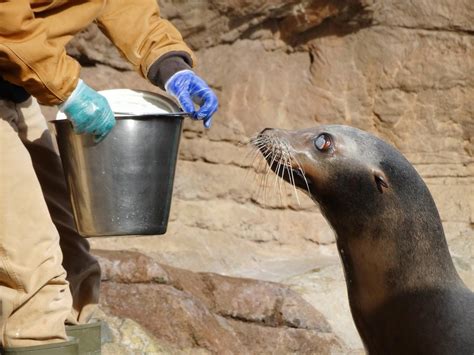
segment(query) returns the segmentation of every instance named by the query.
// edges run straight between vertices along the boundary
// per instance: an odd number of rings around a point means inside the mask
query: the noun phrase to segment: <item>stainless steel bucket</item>
[[[52,120],[52,130],[56,138],[68,186],[76,224],[79,233],[84,236],[142,235],[165,234],[167,227],[172,196],[174,177],[183,118],[165,114],[152,114],[122,117],[117,117],[116,127],[100,142],[95,144],[93,137],[87,134],[75,134],[70,120]],[[147,99],[170,113],[179,111],[177,105],[171,100],[161,95],[147,93]]]

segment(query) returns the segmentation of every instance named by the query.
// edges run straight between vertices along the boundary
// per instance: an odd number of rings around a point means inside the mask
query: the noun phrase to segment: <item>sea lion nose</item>
[[[274,129],[272,128],[264,128],[260,133],[260,135],[264,134],[266,131],[268,134],[268,131],[272,131]]]
[[[258,137],[262,137],[267,136],[267,137],[272,135],[272,132],[275,130],[272,128],[264,128],[258,135]]]

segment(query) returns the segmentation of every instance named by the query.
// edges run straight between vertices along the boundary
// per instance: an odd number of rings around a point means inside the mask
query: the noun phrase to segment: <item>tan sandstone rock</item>
[[[128,340],[134,347],[149,351],[164,352],[167,348],[182,351],[189,349],[217,353],[248,354],[257,353],[286,353],[297,352],[303,354],[326,353],[339,353],[347,351],[340,340],[331,332],[331,328],[324,317],[294,291],[280,284],[248,279],[240,279],[205,273],[195,273],[158,264],[154,260],[136,252],[116,252],[97,250],[93,253],[98,256],[102,267],[106,271],[103,276],[101,303],[101,309],[112,316],[97,314],[117,333],[117,327],[122,334],[115,334],[115,338],[121,346]],[[149,275],[162,275],[158,279]],[[122,317],[122,324],[116,325]],[[133,321],[141,326],[134,326]]]

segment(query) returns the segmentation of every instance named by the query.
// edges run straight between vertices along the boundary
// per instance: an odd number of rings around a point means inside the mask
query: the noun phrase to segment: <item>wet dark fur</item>
[[[345,126],[322,126],[312,129],[296,131],[264,130],[259,136],[269,136],[287,142],[292,154],[304,168],[307,184],[300,178],[295,178],[295,184],[302,190],[309,188],[309,194],[318,204],[335,231],[337,238],[337,244],[344,267],[350,305],[353,318],[367,351],[371,354],[474,354],[474,294],[467,289],[455,270],[448,248],[438,211],[427,187],[412,165],[392,146],[366,132]],[[322,132],[329,133],[334,139],[334,150],[331,154],[318,151],[312,141]],[[377,176],[383,176],[388,186],[377,185]],[[269,147],[259,146],[262,153],[269,151]],[[286,181],[290,181],[289,176],[279,173]],[[271,155],[266,161],[271,164]]]

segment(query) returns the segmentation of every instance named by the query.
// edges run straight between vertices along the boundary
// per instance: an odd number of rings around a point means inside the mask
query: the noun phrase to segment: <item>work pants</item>
[[[100,281],[100,270],[96,259],[90,255],[88,242],[76,232],[60,159],[53,146],[47,123],[34,97],[23,102],[18,104],[0,99],[0,333],[0,342],[3,347],[31,346],[66,340],[65,323],[78,324],[87,322],[98,302]]]

